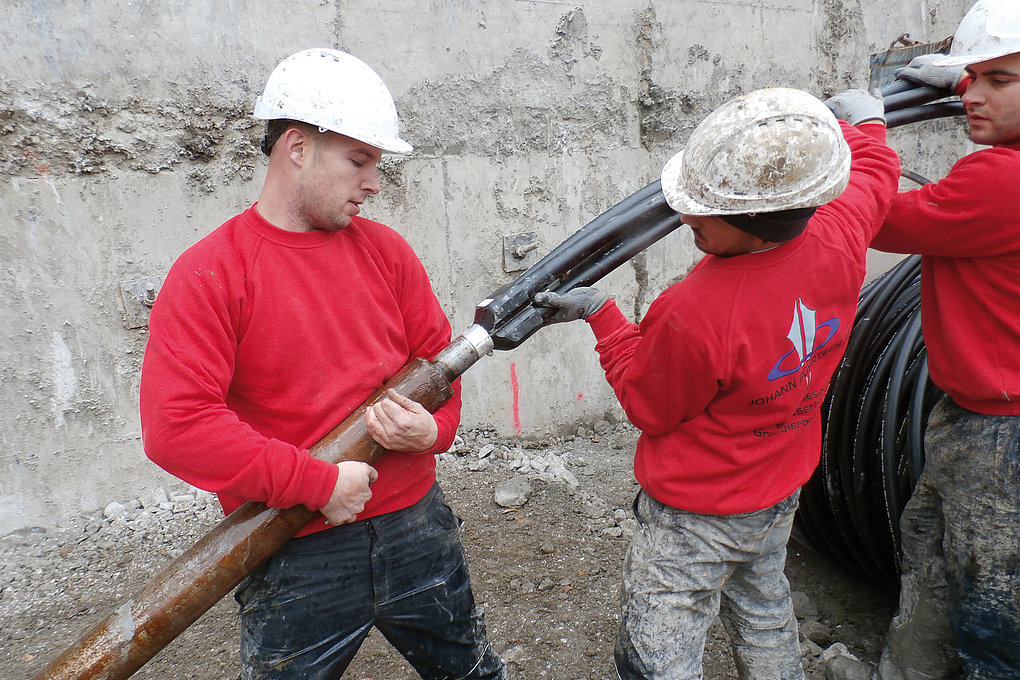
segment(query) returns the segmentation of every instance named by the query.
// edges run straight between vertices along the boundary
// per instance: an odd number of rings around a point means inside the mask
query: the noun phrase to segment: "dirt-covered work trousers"
[[[235,596],[240,606],[242,680],[338,680],[374,625],[426,680],[504,679],[504,666],[488,643],[481,609],[475,606],[459,531],[460,522],[446,503],[437,484],[419,503],[405,509],[292,540],[241,584]]]
[[[797,628],[788,582],[785,576],[786,548],[799,498],[799,491],[772,507],[756,512],[725,516],[691,513],[665,505],[641,491],[634,506],[640,529],[631,544],[625,563],[622,590],[622,618],[615,652],[617,671],[621,680],[700,680],[707,631],[718,614],[729,634],[739,678],[761,680],[797,680],[804,679]]]
[[[1020,679],[1020,455],[1020,416],[987,416],[963,409],[946,397],[931,411],[925,435],[925,466],[901,518],[902,547],[901,590],[898,612],[891,623],[877,675],[881,680],[928,680],[960,677],[961,671],[972,680]]]

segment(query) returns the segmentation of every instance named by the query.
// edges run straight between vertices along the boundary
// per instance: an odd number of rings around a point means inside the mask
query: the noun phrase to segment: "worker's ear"
[[[284,155],[294,164],[298,166],[302,166],[306,164],[311,155],[312,147],[314,143],[307,131],[297,127],[288,127],[278,140],[275,146]]]

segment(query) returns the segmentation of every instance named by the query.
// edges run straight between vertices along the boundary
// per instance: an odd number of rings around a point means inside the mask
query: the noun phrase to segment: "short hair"
[[[310,134],[318,129],[317,127],[300,121],[289,119],[273,119],[267,121],[266,130],[260,145],[261,151],[267,156],[269,156],[273,147],[279,139],[289,128],[296,127]]]

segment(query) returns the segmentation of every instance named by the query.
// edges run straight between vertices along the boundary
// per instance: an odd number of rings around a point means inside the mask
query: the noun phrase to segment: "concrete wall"
[[[135,496],[170,480],[142,455],[136,405],[140,362],[146,340],[144,287],[159,282],[178,253],[257,197],[265,164],[256,147],[261,130],[249,113],[269,71],[282,57],[308,46],[336,46],[354,52],[382,73],[397,100],[405,137],[417,147],[410,157],[385,159],[383,191],[364,213],[398,228],[419,251],[456,333],[470,325],[474,304],[514,275],[503,270],[503,237],[534,230],[542,254],[604,210],[652,180],[705,114],[735,94],[766,86],[799,86],[822,96],[867,82],[869,53],[880,51],[903,32],[927,41],[950,35],[970,0],[657,0],[597,2],[542,0],[217,0],[105,2],[7,0],[0,44],[0,532],[57,522],[66,514]],[[544,330],[518,350],[486,359],[464,375],[464,423],[533,437],[621,413],[600,373],[588,328],[579,324]],[[697,259],[688,234],[676,233],[617,271],[603,283],[636,319],[663,287],[683,276]],[[914,170],[938,177],[966,150],[959,122],[925,124],[894,136]]]

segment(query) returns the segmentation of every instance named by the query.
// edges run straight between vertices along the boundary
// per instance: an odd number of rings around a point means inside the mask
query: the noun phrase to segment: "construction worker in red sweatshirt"
[[[942,180],[898,195],[872,247],[883,251],[921,254],[921,320],[931,380],[947,394],[929,415],[925,438],[925,466],[901,518],[902,547],[900,604],[890,627],[877,676],[883,680],[954,678],[995,679],[1020,678],[1020,347],[1020,19],[1020,4],[1013,0],[979,0],[966,15],[956,31],[949,55],[917,57],[899,76],[928,85],[961,90],[971,141],[988,147],[962,157]]]
[[[614,657],[621,680],[701,678],[706,633],[717,614],[727,628],[740,678],[803,679],[797,626],[784,569],[787,544],[801,489],[819,462],[821,439],[819,411],[833,373],[843,356],[865,274],[866,249],[882,222],[898,186],[899,160],[886,145],[882,102],[865,97],[851,126],[839,123],[824,102],[802,91],[778,88],[749,93],[722,105],[694,130],[685,149],[671,159],[662,171],[662,188],[669,205],[682,215],[704,257],[684,279],[661,293],[639,324],[631,323],[600,289],[587,287],[536,296],[536,304],[557,308],[554,320],[585,319],[594,332],[601,364],[630,421],[641,430],[634,467],[641,490],[634,504],[639,527],[628,552],[623,577],[621,624]]]
[[[328,680],[341,676],[372,629],[377,627],[423,678],[505,678],[505,667],[487,642],[482,609],[475,605],[457,519],[436,480],[435,455],[450,447],[460,419],[460,389],[432,415],[420,404],[393,392],[366,410],[368,434],[388,452],[373,466],[350,460],[335,465],[312,456],[309,450],[413,358],[432,358],[450,343],[450,327],[418,256],[395,230],[360,215],[365,202],[380,191],[378,165],[384,153],[410,153],[412,146],[400,137],[396,106],[384,82],[371,67],[347,52],[324,48],[303,50],[284,59],[270,75],[253,113],[267,124],[261,149],[270,159],[259,201],[194,244],[174,262],[153,308],[141,376],[140,407],[144,450],[152,461],[192,485],[217,493],[226,514],[250,500],[281,508],[303,505],[319,514],[238,586],[242,680]]]

